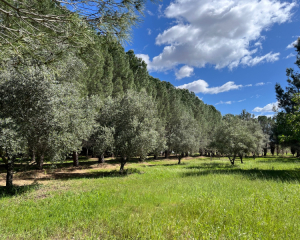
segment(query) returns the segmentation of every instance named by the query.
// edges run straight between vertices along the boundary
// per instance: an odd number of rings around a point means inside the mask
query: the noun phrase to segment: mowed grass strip
[[[243,164],[237,163],[233,168],[227,160],[196,158],[189,160],[183,160],[183,165],[177,165],[175,160],[156,161],[145,164],[132,164],[127,166],[131,175],[104,174],[98,178],[80,178],[65,180],[52,180],[48,184],[34,187],[29,191],[12,197],[4,195],[0,198],[0,239],[194,239],[297,239],[300,234],[300,217],[299,196],[300,162],[295,158],[272,158],[245,159]]]

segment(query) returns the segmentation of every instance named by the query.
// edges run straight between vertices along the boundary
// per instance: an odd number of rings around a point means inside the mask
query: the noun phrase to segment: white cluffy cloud
[[[295,54],[291,53],[286,57],[286,59],[296,56]]]
[[[263,82],[258,82],[260,83],[256,83],[255,86],[262,86],[266,84]]]
[[[278,0],[176,0],[169,5],[164,11],[165,17],[175,19],[175,25],[174,25],[157,36],[156,41],[156,45],[166,45],[161,53],[152,59],[149,65],[149,70],[156,71],[164,71],[173,68],[179,64],[184,64],[195,67],[205,67],[206,64],[212,64],[218,69],[228,67],[231,69],[240,65],[253,66],[262,62],[273,62],[279,60],[279,53],[274,53],[270,52],[262,56],[254,56],[261,47],[261,42],[264,38],[262,32],[270,29],[273,24],[287,22],[292,17],[292,9],[297,5],[296,2],[282,2]]]
[[[274,112],[273,110],[274,108],[278,108],[278,102],[274,102],[274,103],[267,104],[266,106],[262,107],[257,107],[252,110],[252,112],[258,112],[262,113],[269,112]]]
[[[287,49],[294,48],[297,43],[298,39],[288,45],[287,48]]]
[[[202,80],[198,80],[193,82],[179,86],[176,88],[187,89],[195,93],[213,94],[217,94],[222,92],[226,92],[231,90],[235,90],[239,89],[243,87],[243,85],[236,85],[234,82],[230,81],[221,86],[209,88],[209,84],[206,81]]]
[[[151,35],[152,31],[149,27],[148,29],[147,27],[148,35]]]
[[[176,78],[177,79],[179,80],[183,78],[192,76],[194,69],[195,68],[190,67],[186,65],[182,67],[179,69],[180,70],[175,72]]]

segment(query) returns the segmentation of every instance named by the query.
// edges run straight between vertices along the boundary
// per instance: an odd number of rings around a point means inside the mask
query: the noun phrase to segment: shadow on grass
[[[262,163],[300,163],[300,159],[295,157],[277,157],[275,158],[268,158],[264,159],[260,158],[257,162]]]
[[[33,184],[21,186],[13,186],[13,188],[8,192],[5,186],[0,186],[0,198],[7,197],[15,196],[17,195],[21,195],[27,192],[28,192],[39,189],[42,185],[40,184],[35,183]]]
[[[89,178],[89,179],[96,178],[119,177],[123,177],[128,176],[128,175],[137,173],[141,174],[144,173],[140,171],[137,169],[133,168],[130,168],[126,169],[122,172],[116,170],[108,171],[102,171],[86,172],[82,173],[74,172],[57,172],[49,173],[45,176],[39,177],[40,178],[28,177],[23,178],[21,179],[28,180],[33,180],[36,182],[50,180],[57,180],[55,179],[64,180],[76,179]]]
[[[178,167],[186,165],[188,165],[188,163],[181,162],[183,163],[179,164],[177,163],[165,164],[159,164],[145,165],[145,167],[159,167],[163,166],[168,167]]]
[[[186,167],[186,169],[196,169],[196,171],[190,171],[180,174],[184,177],[197,176],[202,176],[214,174],[231,175],[241,175],[245,176],[251,180],[261,179],[268,180],[272,180],[285,182],[296,181],[300,181],[300,169],[286,170],[276,170],[270,169],[270,170],[254,168],[252,169],[241,169],[237,166],[233,166],[226,164],[214,163],[208,164],[210,163],[205,163],[200,166],[190,167]]]
[[[186,169],[203,169],[201,170],[206,169],[231,169],[237,166],[231,166],[230,164],[226,163],[221,163],[213,162],[211,163],[203,163],[199,166],[200,165],[195,166],[191,165],[191,166],[186,167]]]

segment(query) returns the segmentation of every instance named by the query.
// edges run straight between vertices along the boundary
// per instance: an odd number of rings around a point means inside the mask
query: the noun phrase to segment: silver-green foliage
[[[29,68],[20,68],[17,70],[10,68],[0,75],[0,103],[1,111],[0,113],[2,118],[11,118],[14,123],[18,126],[18,134],[24,137],[27,142],[28,151],[38,156],[48,156],[50,160],[56,161],[63,159],[65,155],[72,151],[80,149],[83,140],[87,139],[92,132],[95,122],[94,117],[96,112],[94,108],[98,99],[89,99],[81,98],[79,92],[74,84],[66,82],[64,83],[58,82],[53,74],[46,68],[31,67]]]
[[[112,99],[110,98],[105,101],[100,117],[100,121],[102,128],[100,129],[104,134],[103,127],[112,129],[109,131],[113,134],[114,150],[116,155],[120,155],[124,159],[136,156],[145,156],[150,152],[158,148],[158,145],[162,144],[158,130],[157,125],[159,122],[157,115],[157,110],[153,100],[144,92],[137,93],[132,91],[129,91],[122,96]],[[104,140],[108,142],[111,143],[111,140]]]
[[[7,164],[11,161],[20,153],[24,152],[25,148],[25,143],[24,138],[20,135],[18,133],[16,124],[10,119],[9,118],[1,119],[0,117],[0,156],[5,163]]]
[[[253,152],[254,153],[258,153],[262,151],[266,137],[263,132],[260,125],[256,119],[244,120],[239,117],[228,114],[224,116],[220,126],[217,129],[213,137],[213,141],[211,142],[210,147],[216,149],[220,153],[226,155],[230,160],[233,165],[234,161],[237,156],[242,156],[245,154]]]

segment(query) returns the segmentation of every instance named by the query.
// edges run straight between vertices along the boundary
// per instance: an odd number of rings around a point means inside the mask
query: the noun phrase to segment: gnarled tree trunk
[[[264,155],[265,156],[267,156],[267,147],[265,147],[264,149],[263,147]]]
[[[243,163],[243,155],[239,155],[242,165]]]
[[[103,153],[99,156],[98,157],[98,163],[104,163],[105,162],[104,157],[104,153]]]
[[[8,163],[6,165],[7,174],[6,179],[6,189],[8,192],[12,190],[13,186],[13,172],[14,162],[15,158],[14,157],[10,160],[8,160]]]
[[[40,171],[41,170],[43,169],[44,155],[45,154],[39,154],[37,157],[36,161],[37,165],[37,167]]]
[[[235,155],[232,159],[229,157],[228,157],[230,161],[230,162],[233,166],[235,162]]]
[[[178,164],[181,164],[182,154],[184,155],[184,153],[180,154],[178,154]]]
[[[296,151],[297,150],[293,147],[291,147],[291,152],[293,156],[295,155]]]
[[[169,158],[169,150],[166,150],[165,153],[165,158]]]
[[[78,167],[79,166],[78,153],[75,151],[73,151],[73,165],[74,167]]]
[[[89,150],[90,149],[86,148],[86,155],[87,159],[89,155]]]
[[[127,157],[121,157],[121,160],[120,163],[121,161],[120,172],[123,172],[124,168],[125,165],[127,161]]]

